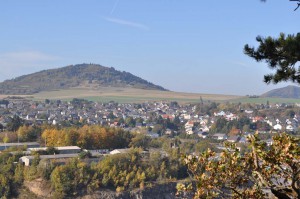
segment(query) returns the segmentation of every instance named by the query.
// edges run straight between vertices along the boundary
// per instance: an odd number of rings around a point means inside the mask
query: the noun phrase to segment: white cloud
[[[146,30],[150,30],[151,29],[147,26],[146,25],[134,22],[121,19],[108,17],[103,18],[107,21],[118,24],[126,26],[140,29],[148,31]]]
[[[60,60],[59,56],[55,56],[47,54],[37,51],[20,51],[18,52],[9,52],[0,54],[0,80],[10,79],[21,75],[27,74],[41,70],[46,69],[56,61]]]

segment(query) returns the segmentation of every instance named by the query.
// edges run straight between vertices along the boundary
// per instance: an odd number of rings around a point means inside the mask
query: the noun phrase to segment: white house
[[[189,114],[184,114],[183,117],[186,121],[187,120],[191,119],[191,115]]]
[[[225,116],[226,115],[224,111],[220,111],[219,113],[214,113],[215,116]]]
[[[208,134],[207,132],[198,132],[198,136],[201,138],[205,138],[203,139],[207,138]]]
[[[231,121],[239,118],[234,114],[231,113],[226,115],[226,120]]]
[[[194,122],[193,121],[189,121],[185,124],[185,128],[190,128],[188,127],[192,128],[194,126]]]
[[[253,112],[252,110],[245,110],[245,113],[250,114],[254,113]]]
[[[268,139],[267,141],[266,139],[267,146],[271,146],[273,144],[273,140],[272,139]]]
[[[264,121],[271,126],[273,126],[273,122],[268,119]]]
[[[129,153],[130,149],[126,148],[124,149],[116,149],[110,152],[111,155],[118,154],[120,154]]]
[[[226,140],[228,138],[226,134],[218,133],[217,133],[213,135],[213,138],[219,140]]]
[[[166,129],[165,134],[167,135],[171,135],[172,134],[172,130],[170,129]]]
[[[276,130],[282,130],[282,125],[278,124],[277,124],[273,126],[273,129]]]
[[[186,133],[189,135],[195,134],[193,133],[195,132],[191,129],[186,129]]]
[[[292,125],[287,125],[286,128],[287,131],[294,131],[294,129]]]
[[[209,131],[209,127],[205,125],[206,126],[203,126],[199,129],[204,132],[208,132]]]

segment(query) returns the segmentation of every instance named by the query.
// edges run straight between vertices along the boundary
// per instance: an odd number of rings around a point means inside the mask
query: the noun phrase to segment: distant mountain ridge
[[[102,86],[125,87],[139,88],[143,89],[160,90],[165,91],[166,89],[162,87],[149,82],[128,72],[123,71],[123,72],[116,70],[112,67],[105,67],[100,65],[94,64],[79,64],[77,65],[72,65],[60,68],[54,69],[45,70],[31,74],[22,76],[9,80],[0,83],[0,94],[32,94],[37,93],[42,91],[46,91],[62,89],[66,89],[74,87],[83,86]]]
[[[265,97],[282,98],[295,98],[300,99],[300,87],[290,85],[285,87],[272,90],[261,95],[261,97]]]

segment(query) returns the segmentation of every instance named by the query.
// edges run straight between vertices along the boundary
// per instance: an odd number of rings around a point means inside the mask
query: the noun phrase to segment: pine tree
[[[291,81],[300,84],[300,66],[298,62],[300,61],[300,33],[295,34],[297,35],[290,34],[286,36],[284,33],[281,33],[279,37],[277,38],[268,37],[266,38],[259,36],[255,39],[259,42],[259,46],[256,50],[254,47],[250,47],[247,43],[244,48],[244,53],[250,57],[255,59],[258,62],[265,61],[271,69],[276,70],[275,74],[268,74],[264,76],[264,81],[267,83],[272,83],[276,84],[282,81]]]

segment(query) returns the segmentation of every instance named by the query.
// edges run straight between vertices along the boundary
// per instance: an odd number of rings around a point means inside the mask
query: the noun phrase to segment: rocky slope
[[[177,182],[168,182],[170,183],[158,184],[154,184],[150,187],[146,187],[143,189],[138,189],[117,193],[117,192],[105,189],[101,189],[92,193],[87,194],[83,194],[76,199],[171,199],[176,198],[176,186]],[[24,185],[26,189],[27,189],[35,195],[37,199],[52,198],[54,197],[54,192],[51,188],[47,182],[41,179],[37,179],[30,182],[25,182]],[[23,198],[22,196],[19,197]]]

